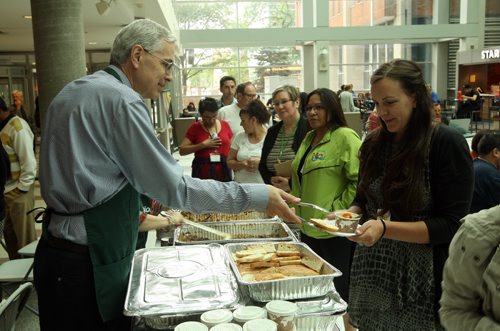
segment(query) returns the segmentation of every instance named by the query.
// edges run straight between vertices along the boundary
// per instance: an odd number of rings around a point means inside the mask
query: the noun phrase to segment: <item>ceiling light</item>
[[[30,15],[24,15],[23,18],[26,19],[32,19],[32,16]]]
[[[100,0],[97,4],[96,2],[96,7],[99,14],[100,15],[107,15],[109,11],[111,2],[112,0],[109,1],[109,3],[104,0]]]
[[[95,45],[98,43],[96,42],[92,41],[87,43],[90,45]]]

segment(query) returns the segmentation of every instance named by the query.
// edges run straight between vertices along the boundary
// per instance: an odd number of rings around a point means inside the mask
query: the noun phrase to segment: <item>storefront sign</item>
[[[489,50],[483,50],[481,53],[481,59],[493,59],[500,58],[500,49],[491,49]]]

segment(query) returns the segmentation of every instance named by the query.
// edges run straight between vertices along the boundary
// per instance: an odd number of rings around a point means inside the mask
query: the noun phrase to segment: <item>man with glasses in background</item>
[[[223,94],[220,100],[217,100],[217,105],[218,103],[219,108],[230,105],[235,104],[237,101],[235,97],[234,98],[236,91],[236,81],[234,77],[230,76],[223,76],[220,80],[220,92]]]
[[[236,98],[237,102],[233,104],[220,108],[218,114],[219,119],[224,120],[229,123],[229,124],[234,136],[238,133],[243,131],[243,128],[240,124],[241,120],[239,114],[241,109],[248,105],[249,103],[257,97],[256,90],[255,86],[250,82],[244,82],[246,83],[239,84],[236,89]]]
[[[129,273],[136,244],[140,220],[141,194],[160,202],[165,206],[198,213],[214,212],[237,213],[246,210],[266,211],[271,215],[277,215],[294,222],[300,222],[285,202],[296,203],[297,199],[273,187],[256,184],[219,183],[183,176],[183,170],[157,139],[144,98],[156,99],[172,79],[172,71],[178,51],[175,36],[164,27],[148,19],[137,20],[122,28],[115,39],[111,52],[110,66],[91,75],[85,76],[67,84],[54,99],[48,109],[42,139],[40,161],[40,179],[42,196],[48,207],[44,215],[42,235],[35,254],[34,279],[38,297],[41,330],[130,330],[130,319],[122,316]],[[169,224],[177,224],[171,214],[168,218]]]

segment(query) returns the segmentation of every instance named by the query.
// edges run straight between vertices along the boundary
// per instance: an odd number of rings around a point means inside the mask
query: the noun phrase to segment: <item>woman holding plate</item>
[[[473,170],[467,142],[462,135],[447,126],[433,123],[433,109],[431,97],[427,89],[421,68],[412,61],[397,59],[379,66],[371,78],[371,91],[381,123],[381,128],[368,135],[361,148],[360,157],[360,173],[356,196],[348,211],[364,215],[364,222],[356,231],[357,235],[349,238],[357,243],[352,263],[349,308],[351,324],[363,330],[443,330],[438,314],[443,267],[448,254],[448,246],[460,225],[460,219],[468,213],[473,189]]]

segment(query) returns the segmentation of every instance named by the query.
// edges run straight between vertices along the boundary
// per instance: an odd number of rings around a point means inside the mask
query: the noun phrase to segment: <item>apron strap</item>
[[[121,78],[117,72],[113,69],[111,67],[107,67],[103,69],[103,70],[114,77],[119,81],[123,83],[122,79]]]

